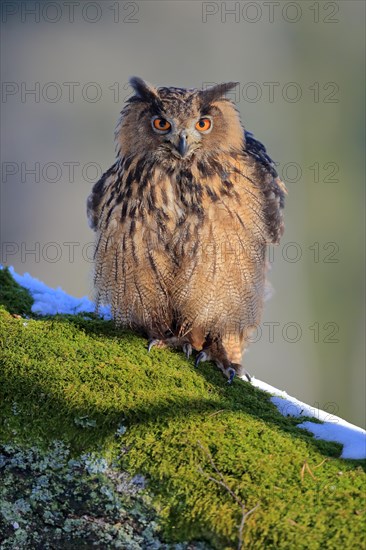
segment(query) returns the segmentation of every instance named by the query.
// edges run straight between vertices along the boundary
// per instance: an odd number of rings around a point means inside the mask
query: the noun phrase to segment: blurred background
[[[202,88],[208,84],[234,80],[240,84],[231,95],[240,110],[243,124],[265,143],[289,191],[286,207],[286,231],[280,245],[270,250],[271,280],[276,292],[265,308],[262,326],[246,357],[246,368],[257,377],[312,405],[362,426],[365,422],[364,196],[364,105],[365,89],[364,56],[364,1],[239,2],[159,1],[56,2],[2,1],[2,101],[1,262],[38,278],[53,287],[59,286],[74,296],[92,295],[92,233],[86,221],[85,202],[94,182],[114,161],[113,129],[124,102],[131,92],[127,81],[132,74],[140,76],[155,84]]]

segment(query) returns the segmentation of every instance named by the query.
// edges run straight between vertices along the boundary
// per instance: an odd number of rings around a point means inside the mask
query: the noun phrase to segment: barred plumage
[[[223,84],[204,91],[175,88],[156,88],[136,77],[130,80],[135,92],[122,111],[116,131],[117,161],[95,185],[88,201],[88,215],[91,227],[97,232],[95,258],[95,283],[98,303],[109,303],[118,324],[143,330],[151,340],[151,344],[183,346],[189,356],[191,348],[199,351],[196,362],[213,359],[231,381],[235,372],[245,372],[239,363],[250,333],[259,323],[264,293],[267,244],[278,242],[283,230],[282,209],[286,191],[264,146],[242,128],[236,107],[223,95],[236,84]]]

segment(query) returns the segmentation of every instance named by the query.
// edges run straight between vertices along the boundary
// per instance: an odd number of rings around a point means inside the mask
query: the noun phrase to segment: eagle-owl
[[[115,131],[117,160],[94,186],[87,203],[89,223],[96,233],[95,264],[94,277],[98,303],[110,304],[116,322],[144,332],[149,339],[149,351],[153,345],[182,348],[188,357],[194,348],[197,352],[195,365],[207,360],[213,360],[231,382],[236,374],[249,376],[240,363],[251,333],[259,323],[264,297],[267,244],[278,242],[283,232],[282,211],[286,189],[263,145],[242,127],[236,106],[225,96],[237,83],[225,83],[203,90],[168,87],[157,88],[135,76],[130,81],[134,93],[123,109]]]

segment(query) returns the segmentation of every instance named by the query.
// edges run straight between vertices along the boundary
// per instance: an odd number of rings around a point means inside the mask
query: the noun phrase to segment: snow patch
[[[95,304],[86,296],[79,298],[73,297],[69,295],[59,287],[52,289],[37,279],[32,277],[29,273],[24,273],[24,275],[20,275],[16,273],[13,267],[8,268],[15,281],[30,292],[34,301],[32,308],[32,312],[39,315],[71,314],[86,313],[95,313]],[[105,319],[111,319],[110,307],[102,306],[99,310],[99,315]]]
[[[302,417],[313,417],[323,422],[322,424],[314,423],[310,421],[306,421],[296,426],[301,429],[305,429],[313,433],[315,438],[324,440],[337,442],[343,445],[343,450],[340,458],[349,459],[366,459],[366,432],[365,430],[350,423],[341,418],[330,413],[308,405],[289,395],[285,392],[274,387],[253,377],[252,380],[253,385],[271,394],[271,400],[276,406],[281,414],[285,416]]]

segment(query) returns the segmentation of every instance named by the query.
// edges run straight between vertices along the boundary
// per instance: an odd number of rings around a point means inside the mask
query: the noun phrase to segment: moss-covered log
[[[339,460],[341,445],[316,440],[308,433],[295,427],[303,419],[284,418],[270,401],[269,395],[240,380],[229,386],[214,366],[205,363],[198,369],[179,352],[155,349],[148,355],[145,340],[137,335],[117,330],[111,323],[86,315],[45,318],[25,317],[24,294],[15,285],[10,302],[12,280],[7,274],[0,296],[7,296],[0,311],[1,424],[0,439],[0,534],[5,548],[174,548],[176,543],[187,542],[182,548],[260,548],[310,549],[362,547],[365,542],[362,499],[365,479],[362,462]],[[42,475],[47,491],[41,514],[34,495]],[[87,464],[101,464],[105,466],[95,470]]]

